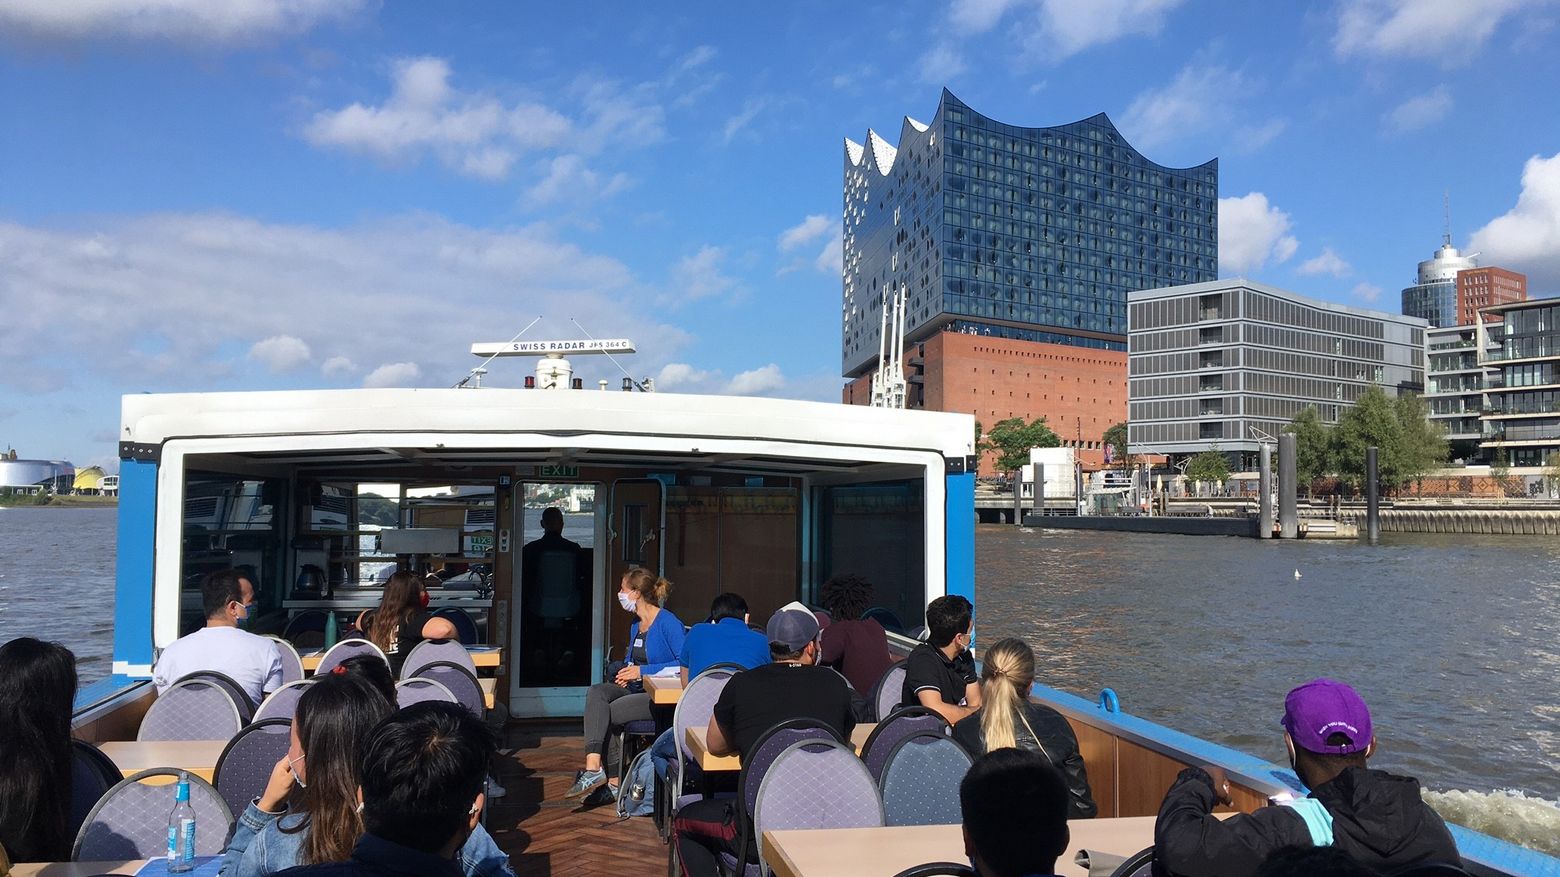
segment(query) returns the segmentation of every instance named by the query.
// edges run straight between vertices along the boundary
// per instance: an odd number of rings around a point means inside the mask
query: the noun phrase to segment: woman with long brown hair
[[[72,788],[71,724],[77,677],[75,657],[66,647],[24,636],[0,646],[0,844],[14,862],[62,861],[70,859],[73,828],[69,823]]]
[[[418,643],[431,639],[455,639],[458,635],[452,622],[428,612],[429,595],[422,577],[412,571],[398,570],[386,582],[379,607],[361,613],[357,623],[368,639],[381,649],[389,660],[392,672],[398,677],[407,656]]]
[[[225,855],[221,873],[225,877],[263,877],[295,866],[347,861],[364,830],[358,802],[361,760],[374,728],[396,710],[374,683],[360,674],[345,672],[325,674],[299,698],[289,752],[276,763],[265,791],[244,810]],[[514,877],[507,858],[479,824],[459,853],[465,877]]]
[[[1098,812],[1089,785],[1085,766],[1075,734],[1065,718],[1054,709],[1031,701],[1028,695],[1035,678],[1035,654],[1025,642],[1016,638],[1005,638],[994,643],[984,652],[981,669],[981,708],[960,721],[953,728],[953,737],[975,758],[1001,748],[1019,748],[1037,752],[1046,757],[1066,780],[1069,792],[1068,818],[1091,818]]]

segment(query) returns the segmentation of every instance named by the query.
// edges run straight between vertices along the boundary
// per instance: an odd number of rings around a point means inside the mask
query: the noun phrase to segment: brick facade
[[[1456,292],[1457,326],[1473,325],[1477,320],[1477,311],[1486,306],[1523,301],[1527,300],[1527,279],[1524,274],[1497,267],[1489,266],[1458,271],[1456,275]]]

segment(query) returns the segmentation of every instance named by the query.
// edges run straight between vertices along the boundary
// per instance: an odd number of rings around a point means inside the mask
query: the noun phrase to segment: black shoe
[[[618,787],[603,783],[582,799],[582,807],[598,807],[604,805],[616,803]]]

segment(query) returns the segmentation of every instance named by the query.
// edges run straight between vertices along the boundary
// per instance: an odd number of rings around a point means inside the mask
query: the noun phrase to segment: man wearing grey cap
[[[738,673],[727,682],[713,710],[705,738],[711,754],[736,753],[744,757],[766,730],[791,719],[809,719],[834,730],[847,740],[854,725],[850,689],[842,676],[830,668],[818,666],[820,625],[813,613],[795,602],[774,613],[766,627],[772,663]],[[722,851],[734,854],[738,840],[733,829],[735,822],[730,799],[706,799],[689,804],[680,810],[674,825],[684,870],[689,875],[718,874],[717,857]],[[755,864],[757,844],[747,844]]]

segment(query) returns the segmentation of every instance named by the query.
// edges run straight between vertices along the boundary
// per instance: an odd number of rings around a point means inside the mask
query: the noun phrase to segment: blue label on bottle
[[[184,845],[182,857],[186,863],[192,863],[195,856],[195,846],[196,824],[194,818],[186,818],[181,821],[181,827],[184,837]]]

